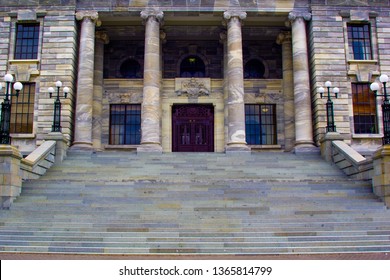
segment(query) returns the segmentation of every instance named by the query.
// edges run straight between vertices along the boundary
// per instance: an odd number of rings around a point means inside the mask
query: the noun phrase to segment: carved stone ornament
[[[150,17],[155,17],[158,22],[162,23],[164,16],[164,15],[163,11],[156,10],[152,9],[148,9],[146,10],[142,10],[140,13],[141,18],[145,21]]]
[[[181,87],[182,88],[176,91],[178,96],[186,95],[189,97],[209,96],[210,94],[210,90],[206,87],[205,83],[200,80],[200,79],[191,78],[182,82]]]
[[[99,26],[101,25],[101,21],[99,20],[99,16],[98,12],[94,11],[77,11],[75,15],[76,19],[80,21],[85,19],[89,19],[97,25],[95,26]]]
[[[247,16],[247,13],[242,11],[225,11],[223,15],[223,17],[225,20],[229,20],[233,17],[237,17],[241,20],[245,20]]]
[[[291,21],[295,21],[297,19],[302,18],[307,21],[311,20],[312,14],[308,12],[303,12],[293,11],[289,13],[288,18]]]

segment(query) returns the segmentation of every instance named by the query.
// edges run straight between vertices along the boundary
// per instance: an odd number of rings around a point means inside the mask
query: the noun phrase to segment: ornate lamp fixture
[[[327,89],[327,101],[326,105],[327,117],[327,122],[326,131],[329,132],[336,132],[336,127],[334,121],[334,116],[333,103],[331,99],[330,92],[330,88],[333,84],[329,81],[325,82],[325,86]],[[335,98],[338,98],[339,88],[334,86],[333,91],[334,95],[335,93]],[[324,87],[320,87],[318,91],[319,91],[321,98],[323,98],[323,95],[325,91]]]
[[[389,81],[389,77],[385,74],[382,74],[379,79],[380,81],[383,85],[383,94],[379,94],[377,93],[380,88],[379,84],[375,82],[370,85],[370,89],[374,92],[375,96],[382,96],[384,97],[382,105],[383,124],[384,132],[384,136],[382,140],[384,146],[385,145],[390,144],[390,102],[388,98],[386,87],[386,83]]]
[[[52,132],[61,132],[61,105],[60,98],[67,98],[67,94],[71,91],[68,87],[64,87],[63,90],[64,95],[60,97],[60,89],[62,86],[62,82],[57,80],[56,85],[57,89],[57,93],[56,98],[54,102],[54,115],[53,119]],[[52,98],[54,92],[54,88],[50,87],[48,90],[50,95],[50,98]]]
[[[11,108],[11,97],[14,96],[18,97],[20,92],[23,88],[22,83],[18,82],[14,82],[14,78],[11,74],[7,74],[3,77],[6,84],[5,93],[3,94],[0,93],[0,96],[5,97],[1,105],[1,114],[0,137],[0,144],[11,144],[10,131]],[[2,85],[0,83],[0,90],[2,89]],[[12,87],[16,91],[14,92],[12,91]]]

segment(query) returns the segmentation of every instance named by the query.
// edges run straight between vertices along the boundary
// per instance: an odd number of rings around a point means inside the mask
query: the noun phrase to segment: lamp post
[[[384,136],[382,140],[384,146],[385,145],[390,144],[390,102],[388,98],[386,87],[386,83],[389,81],[389,77],[385,74],[382,74],[379,79],[380,81],[383,85],[383,94],[378,94],[377,92],[380,88],[379,84],[375,82],[370,85],[370,89],[374,92],[375,96],[382,96],[384,97],[382,105],[383,125],[384,132]]]
[[[326,81],[325,86],[326,88],[327,86],[327,99],[326,108],[327,114],[327,121],[326,132],[336,132],[336,127],[334,121],[334,116],[333,103],[331,99],[330,92],[330,88],[333,84],[329,81]],[[333,93],[335,94],[335,98],[339,97],[338,96],[339,90],[338,86],[333,88]],[[324,87],[320,87],[318,91],[319,91],[321,98],[323,98],[323,95],[325,91]]]
[[[53,119],[52,132],[61,132],[61,105],[60,98],[67,98],[67,94],[68,94],[70,90],[67,86],[63,88],[64,95],[60,97],[60,89],[62,86],[62,82],[57,80],[56,84],[57,90],[56,98],[54,102],[54,115]],[[53,87],[49,87],[48,92],[49,90],[50,98],[52,98],[54,92],[54,88]]]
[[[11,144],[10,131],[11,108],[11,97],[14,96],[18,97],[19,93],[23,87],[22,83],[18,82],[14,82],[14,78],[11,74],[7,74],[3,77],[6,84],[5,93],[0,95],[0,96],[5,97],[1,105],[1,115],[0,138],[0,144]],[[15,93],[12,92],[12,84],[15,91]],[[0,83],[0,90],[2,89],[2,85]]]

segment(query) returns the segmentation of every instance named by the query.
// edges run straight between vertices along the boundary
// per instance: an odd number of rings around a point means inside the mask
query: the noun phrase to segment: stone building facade
[[[387,50],[390,42],[390,1],[366,0],[350,0],[346,1],[324,0],[220,1],[216,0],[150,1],[146,0],[114,1],[53,0],[13,1],[1,0],[0,5],[0,76],[10,73],[25,85],[21,97],[12,100],[11,129],[12,143],[24,153],[30,152],[44,140],[52,128],[54,100],[50,98],[48,89],[58,80],[71,89],[68,97],[62,100],[61,130],[73,148],[114,149],[136,150],[140,152],[215,152],[276,150],[281,151],[316,150],[326,131],[326,98],[321,98],[318,89],[328,81],[341,90],[338,99],[333,98],[337,131],[356,149],[366,155],[377,149],[383,135],[381,99],[374,96],[368,87],[383,73],[390,72],[390,56]]]

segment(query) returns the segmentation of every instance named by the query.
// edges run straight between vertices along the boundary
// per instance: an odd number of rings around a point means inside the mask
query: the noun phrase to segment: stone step
[[[55,166],[39,180],[24,182],[22,196],[17,199],[9,211],[0,211],[0,251],[76,253],[151,254],[241,254],[365,252],[390,252],[390,211],[374,196],[369,182],[348,179],[339,169],[323,161],[319,156],[306,156],[283,153],[262,153],[236,156],[223,154],[180,154],[144,155],[122,152],[71,152],[62,164]]]
[[[282,247],[278,245],[266,247],[244,248],[240,247],[229,248],[219,244],[219,246],[215,247],[209,245],[205,248],[199,248],[199,246],[195,246],[184,248],[179,244],[174,247],[168,248],[151,248],[144,242],[144,247],[136,248],[130,248],[126,246],[121,248],[97,247],[88,247],[81,245],[76,247],[72,246],[41,246],[2,246],[4,252],[53,253],[60,253],[64,254],[68,253],[77,254],[109,254],[132,255],[173,255],[177,254],[196,255],[224,255],[239,255],[284,254],[319,254],[342,253],[369,253],[386,252],[390,251],[390,246],[378,245],[368,245],[358,246],[354,245],[348,246],[311,246],[308,244],[303,247],[294,247],[290,246],[286,247]]]

